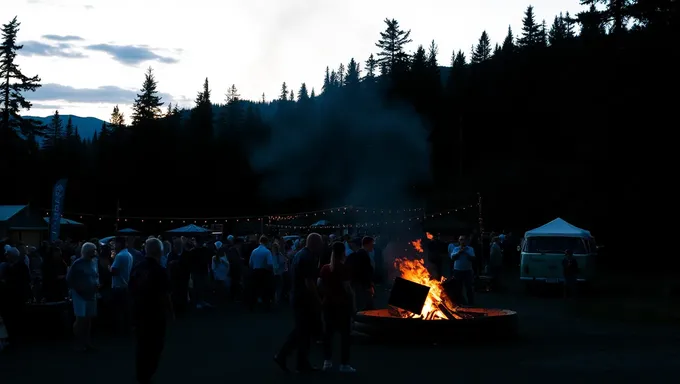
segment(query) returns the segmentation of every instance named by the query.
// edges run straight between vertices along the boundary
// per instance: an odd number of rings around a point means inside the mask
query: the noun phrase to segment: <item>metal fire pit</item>
[[[453,308],[452,303],[448,297],[441,298],[449,303],[449,306],[440,305],[440,310],[445,311],[447,319],[428,320],[421,317],[409,317],[408,314],[420,314],[429,292],[429,287],[401,278],[396,278],[388,303],[391,308],[363,311],[358,313],[355,318],[355,332],[372,339],[400,341],[448,342],[470,340],[478,341],[483,339],[497,340],[515,336],[517,332],[517,313],[512,310],[480,308]],[[452,285],[445,283],[442,287],[446,296],[450,296]]]
[[[465,308],[464,311],[456,311],[456,313],[463,315],[463,319],[445,320],[426,320],[418,318],[405,318],[400,316],[396,309],[381,309],[359,312],[355,318],[355,332],[375,340],[414,342],[445,342],[495,340],[506,339],[516,336],[518,321],[516,312],[510,310],[479,308]]]

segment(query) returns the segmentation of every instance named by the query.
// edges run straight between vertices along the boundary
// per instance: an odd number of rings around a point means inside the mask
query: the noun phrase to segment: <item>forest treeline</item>
[[[116,107],[96,138],[80,138],[76,127],[56,115],[50,124],[42,126],[21,117],[29,109],[31,92],[38,87],[41,79],[23,74],[14,61],[21,48],[16,42],[20,24],[16,18],[3,26],[0,53],[2,203],[27,203],[48,208],[52,184],[61,177],[69,178],[65,211],[114,214],[118,201],[129,216],[195,217],[271,213],[320,208],[324,205],[373,204],[380,199],[367,190],[364,201],[349,201],[343,185],[361,189],[366,177],[387,183],[382,174],[403,178],[393,186],[403,203],[425,204],[432,211],[452,207],[481,193],[484,198],[485,222],[497,228],[522,228],[561,216],[584,227],[604,229],[610,207],[636,201],[645,173],[662,156],[649,146],[666,146],[651,134],[675,119],[671,94],[677,87],[677,5],[675,0],[582,0],[583,11],[575,15],[563,13],[546,22],[535,18],[532,6],[526,9],[520,31],[510,30],[496,45],[484,31],[471,51],[462,48],[452,53],[450,62],[439,63],[436,40],[409,53],[410,29],[389,18],[370,58],[357,58],[325,70],[322,90],[284,83],[276,101],[242,100],[236,85],[229,88],[224,101],[205,79],[191,110],[183,110],[162,100],[152,68],[147,70],[131,116],[124,116]],[[409,154],[404,143],[392,137],[427,141],[425,166],[398,173],[388,167],[408,167],[408,157],[421,162],[420,153]],[[373,167],[375,158],[386,160]]]

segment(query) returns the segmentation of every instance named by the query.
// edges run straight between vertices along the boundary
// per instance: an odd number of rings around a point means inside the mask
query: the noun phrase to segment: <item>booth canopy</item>
[[[543,236],[560,237],[592,237],[589,231],[577,227],[560,218],[557,218],[552,221],[539,227],[526,232],[524,237],[539,237]]]
[[[138,233],[140,232],[136,230],[131,228],[125,228],[120,230],[119,229],[118,233],[123,234],[133,234]]]
[[[85,225],[81,223],[74,220],[67,219],[65,218],[61,218],[60,221],[60,225],[69,226],[67,225],[76,226],[82,226]],[[50,219],[49,215],[48,217],[44,217],[45,222],[49,224],[50,220]]]
[[[212,231],[208,229],[204,228],[198,226],[193,224],[189,224],[189,225],[167,231],[169,233],[195,234],[201,234],[212,233]]]

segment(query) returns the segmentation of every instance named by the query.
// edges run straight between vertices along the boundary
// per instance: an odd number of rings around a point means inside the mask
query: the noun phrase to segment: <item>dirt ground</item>
[[[375,383],[379,380],[394,383],[423,382],[441,380],[458,383],[489,383],[505,380],[521,383],[564,383],[577,381],[583,383],[607,381],[620,383],[669,382],[675,376],[680,355],[680,332],[679,327],[608,321],[588,316],[580,316],[562,299],[549,296],[530,296],[514,292],[478,294],[478,304],[482,306],[514,309],[520,314],[520,337],[516,341],[496,344],[434,345],[355,345],[352,352],[352,362],[359,372],[350,377],[336,373],[316,373],[309,375],[284,375],[271,361],[272,356],[282,342],[291,326],[290,312],[285,307],[272,313],[251,313],[238,307],[230,307],[212,312],[196,313],[172,324],[157,379],[157,383],[263,383],[278,380],[290,381]],[[0,353],[0,384],[63,382],[78,384],[133,383],[133,344],[131,339],[99,338],[99,351],[84,355],[72,351],[69,341],[38,344],[8,354]],[[321,363],[320,351],[314,348],[315,363]],[[386,294],[384,290],[379,294],[384,302]]]

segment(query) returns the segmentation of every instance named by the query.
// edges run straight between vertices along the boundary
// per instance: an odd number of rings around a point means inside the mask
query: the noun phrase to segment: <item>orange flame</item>
[[[418,253],[424,253],[424,251],[422,247],[422,242],[419,238],[418,240],[411,241],[410,243]]]
[[[416,260],[410,260],[403,258],[397,258],[394,263],[395,268],[398,269],[402,278],[422,285],[428,286],[430,290],[420,315],[415,317],[422,318],[447,319],[446,315],[438,308],[438,304],[442,303],[443,288],[440,281],[433,279],[425,266],[424,260],[420,259]]]
[[[427,232],[426,233],[426,238],[429,240],[433,240],[434,237],[431,233]]]

